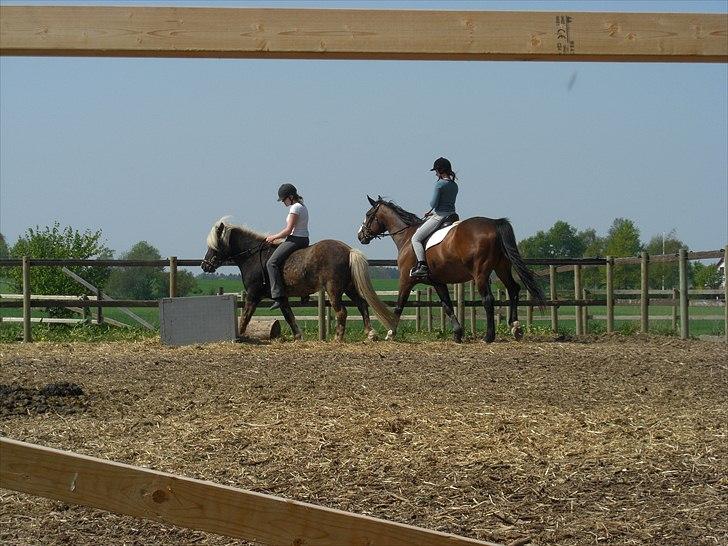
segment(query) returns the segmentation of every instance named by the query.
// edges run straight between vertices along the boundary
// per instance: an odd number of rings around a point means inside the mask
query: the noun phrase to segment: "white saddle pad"
[[[428,240],[427,240],[425,248],[426,250],[440,243],[451,229],[456,226],[461,222],[457,221],[451,225],[445,228],[437,230],[436,232],[432,234]]]

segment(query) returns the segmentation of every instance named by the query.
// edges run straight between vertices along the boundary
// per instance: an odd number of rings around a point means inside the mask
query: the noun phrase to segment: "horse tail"
[[[367,260],[363,253],[355,249],[350,249],[349,262],[353,281],[356,289],[359,293],[375,311],[380,321],[384,322],[389,329],[394,329],[396,326],[396,317],[386,304],[379,299],[371,282]]]
[[[511,223],[507,218],[496,219],[496,226],[497,236],[500,243],[505,254],[518,274],[521,280],[529,291],[531,295],[538,303],[539,308],[543,311],[545,307],[546,299],[544,293],[531,272],[525,264],[517,247],[517,243]]]

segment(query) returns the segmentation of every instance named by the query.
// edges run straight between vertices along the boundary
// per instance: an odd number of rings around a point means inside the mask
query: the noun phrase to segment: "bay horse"
[[[367,195],[370,207],[358,232],[358,239],[363,244],[368,244],[372,239],[383,237],[388,232],[398,249],[399,286],[397,303],[394,312],[398,322],[413,286],[418,283],[430,284],[434,287],[452,324],[454,341],[461,342],[463,329],[456,316],[446,283],[460,283],[473,280],[481,296],[486,315],[486,325],[485,342],[490,343],[495,339],[494,298],[490,285],[490,273],[494,270],[507,289],[509,298],[508,323],[511,327],[511,332],[518,341],[523,337],[523,331],[518,320],[518,302],[520,287],[512,275],[511,268],[515,269],[519,277],[542,309],[545,302],[544,294],[520,256],[512,226],[507,218],[493,219],[482,217],[469,218],[452,227],[440,243],[426,251],[426,258],[431,273],[428,279],[411,278],[409,272],[417,261],[411,244],[411,237],[424,220],[379,196],[376,201]],[[387,340],[396,335],[396,327],[387,334]]]
[[[376,295],[369,276],[367,259],[360,251],[353,249],[341,241],[331,240],[322,240],[304,249],[297,250],[288,257],[282,269],[286,295],[306,297],[322,288],[326,291],[332,306],[336,313],[337,323],[335,341],[344,341],[347,312],[342,302],[342,294],[346,294],[357,307],[363,318],[365,335],[370,339],[376,338],[376,332],[372,329],[369,314],[369,304],[373,307],[381,321],[389,328],[395,327],[396,320],[392,312]],[[239,322],[239,335],[243,336],[255,310],[262,299],[270,296],[270,286],[264,264],[278,245],[265,243],[265,236],[246,227],[228,224],[224,216],[212,226],[207,238],[208,249],[201,266],[204,272],[212,273],[227,260],[233,261],[239,268],[246,293],[245,306]],[[281,303],[281,310],[296,340],[301,339],[301,333],[287,298]]]

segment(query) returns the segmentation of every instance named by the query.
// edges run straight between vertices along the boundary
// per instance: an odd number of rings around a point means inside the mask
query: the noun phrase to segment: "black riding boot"
[[[428,267],[426,262],[419,261],[415,267],[410,270],[410,277],[415,278],[425,278],[429,277],[430,273],[429,267]]]
[[[273,298],[274,302],[269,308],[271,310],[276,310],[281,308],[281,305],[284,300],[284,298]]]

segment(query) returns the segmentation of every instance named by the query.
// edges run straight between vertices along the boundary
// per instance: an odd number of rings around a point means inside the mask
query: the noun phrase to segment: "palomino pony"
[[[440,243],[426,251],[426,257],[431,273],[429,279],[412,279],[408,273],[417,261],[411,243],[412,236],[423,220],[393,203],[383,200],[380,195],[377,201],[367,196],[371,206],[358,233],[358,239],[363,244],[368,244],[372,239],[382,237],[388,231],[398,249],[399,291],[395,314],[399,320],[412,288],[417,283],[431,284],[435,289],[452,324],[454,340],[461,341],[463,330],[455,315],[446,283],[461,283],[473,279],[481,296],[486,313],[487,328],[484,340],[489,343],[495,339],[494,300],[490,285],[490,275],[494,270],[506,287],[509,297],[509,313],[508,322],[515,338],[519,340],[524,336],[517,317],[520,286],[514,279],[511,270],[512,266],[541,308],[545,302],[545,296],[520,256],[511,224],[506,218],[494,219],[475,217],[462,221],[451,229]],[[388,339],[396,335],[396,327],[387,334]]]
[[[322,240],[289,256],[284,265],[283,278],[287,296],[306,297],[322,288],[326,290],[337,318],[335,340],[342,341],[344,337],[347,312],[342,302],[342,294],[346,294],[357,307],[363,317],[365,334],[371,340],[377,336],[371,326],[368,305],[372,306],[380,319],[390,328],[395,327],[396,319],[391,311],[376,295],[369,276],[367,260],[363,254],[340,241],[332,240]],[[226,261],[231,260],[239,267],[246,292],[245,308],[239,322],[239,335],[243,336],[256,307],[263,298],[270,297],[270,287],[264,265],[277,245],[265,243],[265,236],[245,227],[227,224],[225,216],[214,224],[207,238],[208,249],[201,266],[205,272],[213,272]],[[281,306],[281,310],[296,339],[301,339],[301,333],[289,304],[286,299]]]

